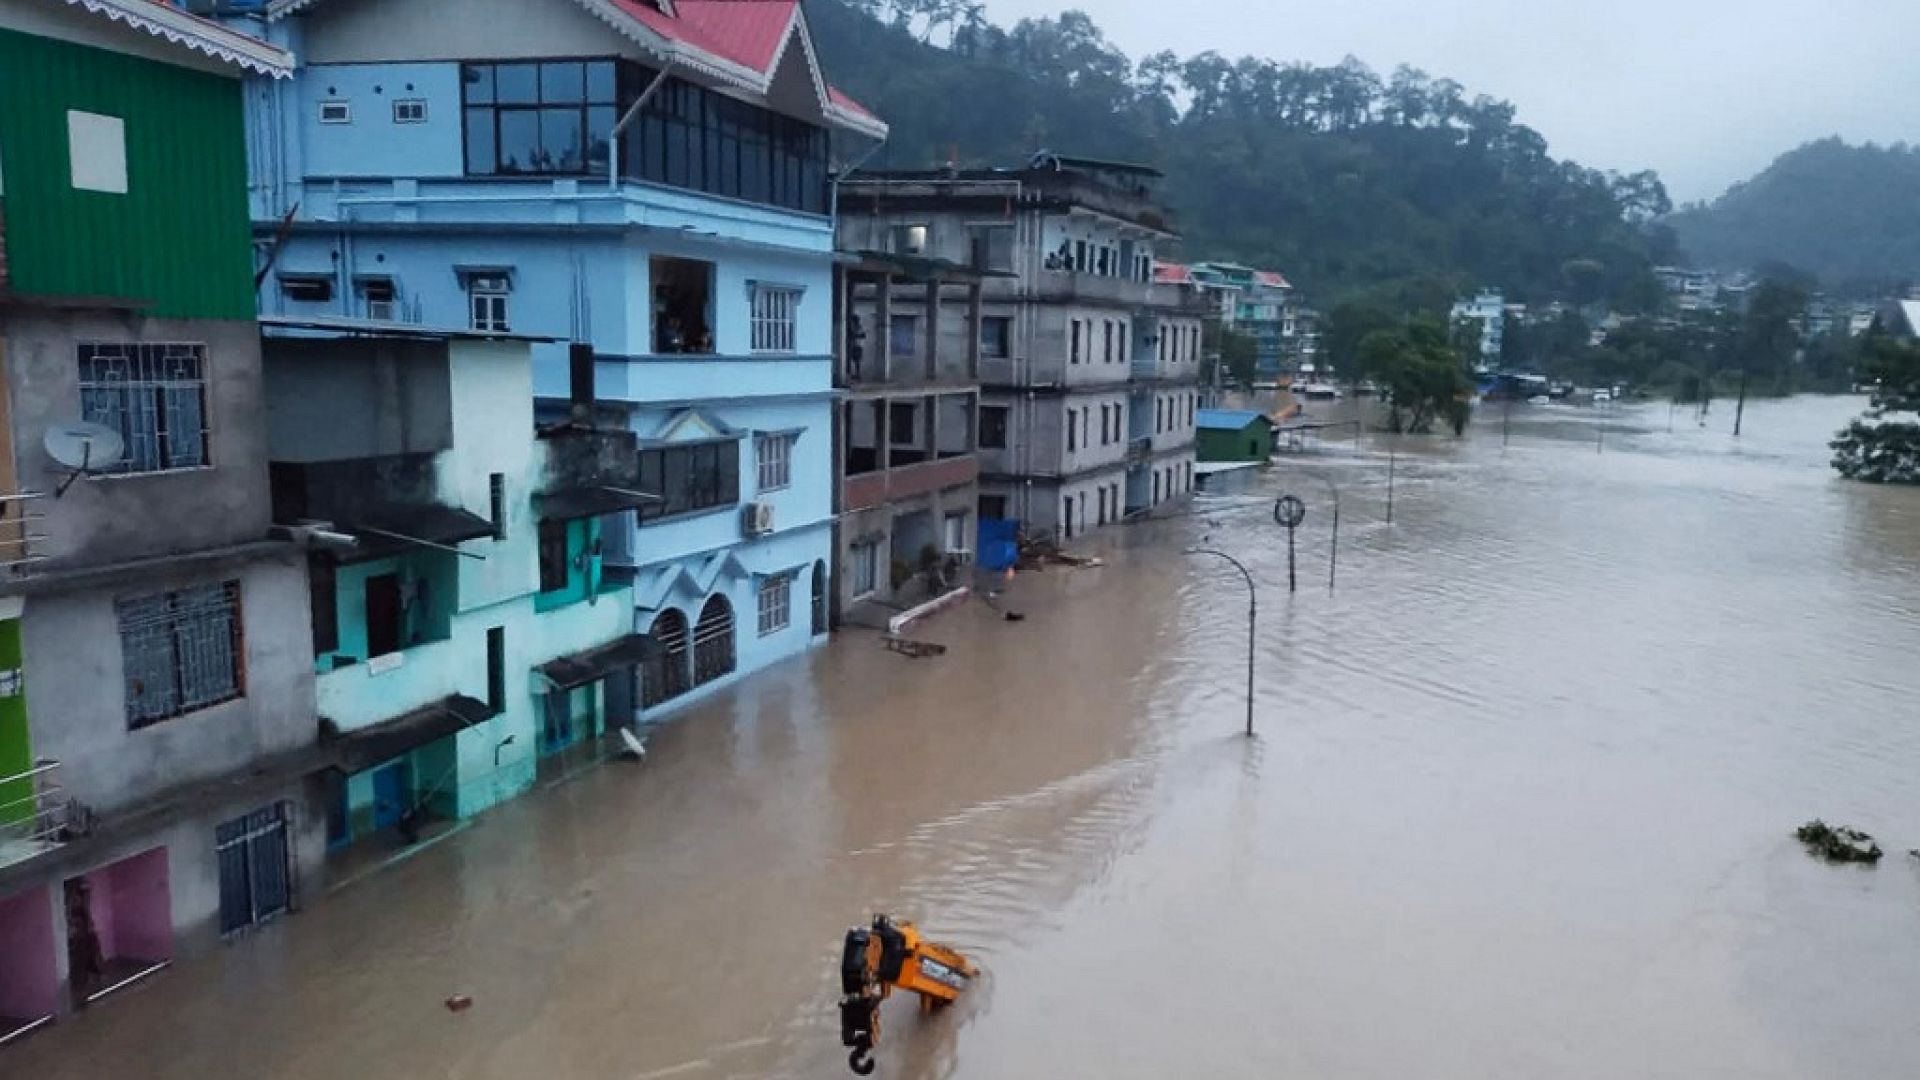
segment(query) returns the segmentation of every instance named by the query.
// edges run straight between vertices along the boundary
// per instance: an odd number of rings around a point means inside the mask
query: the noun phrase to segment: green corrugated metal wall
[[[242,95],[238,80],[12,31],[0,30],[0,167],[6,203],[7,253],[13,288],[20,293],[105,296],[151,301],[153,315],[250,320],[256,315],[247,202]],[[73,189],[71,182],[66,115],[69,108],[119,117],[125,121],[128,191],[125,195]]]

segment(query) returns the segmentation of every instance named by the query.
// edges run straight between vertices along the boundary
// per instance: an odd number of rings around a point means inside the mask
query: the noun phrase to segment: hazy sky
[[[1351,53],[1384,75],[1402,61],[1516,104],[1520,120],[1546,136],[1555,155],[1625,172],[1650,167],[1660,172],[1676,202],[1712,197],[1802,142],[1836,133],[1851,141],[1920,142],[1920,0],[1069,0],[984,0],[991,20],[1009,26],[1020,17],[1057,14],[1068,7],[1087,11],[1115,44],[1134,58],[1165,48],[1184,56],[1212,49],[1231,59],[1246,54],[1330,64]]]

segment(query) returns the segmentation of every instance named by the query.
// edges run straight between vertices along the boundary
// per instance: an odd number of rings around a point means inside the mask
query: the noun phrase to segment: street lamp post
[[[1255,666],[1255,645],[1257,625],[1257,591],[1251,575],[1245,566],[1235,558],[1215,548],[1188,548],[1187,553],[1213,556],[1225,560],[1239,572],[1248,588],[1249,602],[1248,614],[1246,720],[1245,734],[1248,738],[1254,736]]]
[[[1331,519],[1331,529],[1329,563],[1329,593],[1333,592],[1336,584],[1338,537],[1340,517],[1340,489],[1330,477],[1320,473],[1302,469],[1302,474],[1313,478],[1326,485],[1332,498],[1333,507]]]

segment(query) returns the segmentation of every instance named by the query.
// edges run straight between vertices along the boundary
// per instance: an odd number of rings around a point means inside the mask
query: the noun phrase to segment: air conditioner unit
[[[768,534],[774,531],[774,505],[770,502],[760,501],[746,503],[742,511],[742,530],[745,535],[756,536]]]

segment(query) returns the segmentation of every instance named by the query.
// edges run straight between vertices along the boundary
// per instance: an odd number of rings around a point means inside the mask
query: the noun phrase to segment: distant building
[[[1265,413],[1252,410],[1231,410],[1203,409],[1197,413],[1197,459],[1204,463],[1235,462],[1266,462],[1272,457],[1274,423]]]
[[[1159,173],[1143,166],[1040,153],[1023,168],[857,173],[840,183],[841,247],[939,261],[989,272],[982,282],[979,518],[1020,521],[1029,530],[1068,540],[1186,496],[1192,486],[1193,442],[1203,311],[1178,287],[1154,281],[1155,251],[1175,238],[1172,222],[1151,191]],[[908,341],[925,329],[895,322]]]
[[[0,428],[0,851],[0,1042],[130,985],[186,953],[291,910],[306,897],[324,848],[315,792],[322,764],[306,641],[306,563],[297,545],[272,535],[260,356],[247,211],[242,78],[284,79],[294,62],[286,51],[151,0],[0,0]]]
[[[1498,366],[1503,346],[1504,322],[1506,310],[1502,294],[1498,290],[1484,289],[1471,299],[1455,302],[1451,312],[1451,321],[1454,325],[1471,324],[1477,328],[1479,366],[1490,368]]]

